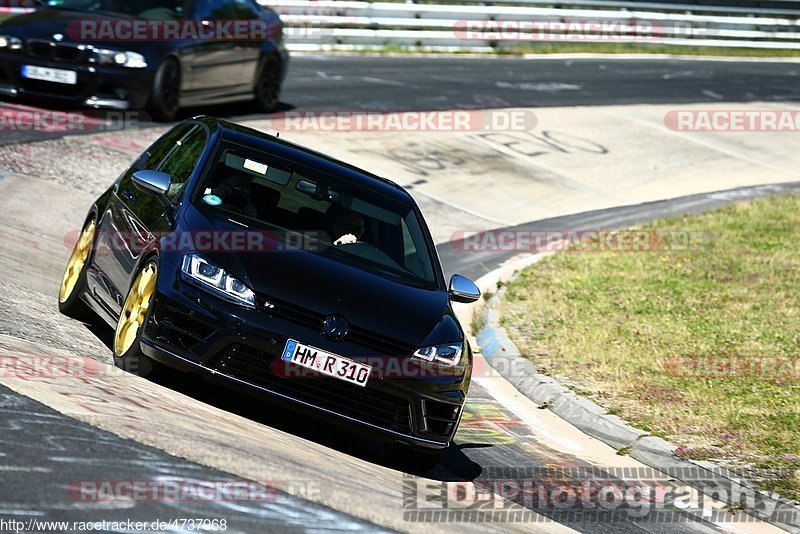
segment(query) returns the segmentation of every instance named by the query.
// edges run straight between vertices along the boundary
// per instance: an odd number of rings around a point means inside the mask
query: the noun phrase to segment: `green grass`
[[[800,57],[800,50],[784,49],[764,49],[744,48],[679,46],[639,43],[572,43],[542,42],[541,43],[521,44],[515,47],[505,48],[495,48],[491,51],[482,53],[487,55],[516,56],[527,54],[578,54],[582,53],[605,54],[666,54],[679,56],[752,57],[758,58],[769,57]],[[353,49],[342,49],[348,53],[393,54],[445,53],[456,55],[477,53],[469,49],[450,52],[443,52],[435,47],[422,47],[388,44],[381,46],[366,46]]]
[[[710,244],[685,251],[560,253],[529,268],[509,284],[502,308],[503,322],[523,353],[530,356],[541,370],[589,396],[638,427],[676,443],[684,457],[715,460],[724,465],[786,470],[783,475],[759,480],[760,486],[800,500],[800,255],[800,198],[794,195],[739,204],[699,216],[667,220],[648,225],[647,229],[710,232],[715,236]],[[756,373],[743,369],[725,371],[721,377],[695,376],[687,361],[713,367],[726,362],[760,362],[764,365],[784,362],[783,371]]]
[[[576,53],[621,54],[663,54],[697,56],[765,57],[800,57],[800,50],[786,49],[769,49],[722,47],[690,46],[637,43],[549,43],[545,42],[521,46],[501,53],[518,54],[529,53],[533,54]]]

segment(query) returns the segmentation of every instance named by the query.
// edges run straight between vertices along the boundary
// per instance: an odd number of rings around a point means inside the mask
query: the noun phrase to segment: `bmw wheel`
[[[280,88],[280,65],[273,59],[269,59],[264,63],[255,86],[255,98],[257,107],[261,112],[270,113],[276,109],[279,102]]]
[[[156,73],[148,107],[149,112],[155,120],[166,122],[172,121],[177,117],[180,103],[180,88],[181,80],[180,67],[177,61],[173,58],[169,58],[161,64]]]

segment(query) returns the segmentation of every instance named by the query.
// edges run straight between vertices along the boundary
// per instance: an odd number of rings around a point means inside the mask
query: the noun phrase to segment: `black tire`
[[[87,272],[86,265],[91,258],[91,252],[94,246],[94,235],[88,244],[89,251],[84,260],[81,269],[73,286],[68,295],[61,295],[64,290],[65,280],[67,276],[67,270],[71,268],[74,257],[78,250],[84,233],[90,227],[95,228],[96,222],[93,217],[87,220],[82,229],[81,235],[76,243],[66,267],[59,291],[58,305],[60,313],[72,318],[84,321],[89,320],[92,314],[90,310],[81,297],[87,286]],[[62,296],[66,297],[62,301]]]
[[[154,120],[164,122],[171,122],[177,117],[180,107],[180,91],[181,77],[180,66],[177,60],[173,58],[167,58],[159,67],[155,75],[147,110]]]
[[[264,63],[259,73],[254,88],[255,102],[258,110],[265,113],[272,113],[277,108],[279,101],[281,85],[280,74],[280,64],[275,59],[267,59]]]
[[[410,471],[421,472],[427,472],[432,470],[439,464],[447,449],[427,449],[400,444],[392,442],[384,442],[384,452],[386,456],[393,463],[401,467]]]
[[[129,347],[122,354],[118,354],[118,337],[120,330],[120,323],[126,319],[126,311],[128,302],[143,272],[151,266],[156,266],[156,281],[158,271],[156,259],[151,259],[143,265],[137,274],[123,306],[112,343],[112,354],[115,366],[125,371],[138,376],[145,377],[153,376],[162,369],[162,365],[145,355],[141,350],[141,337],[143,329],[150,317],[152,302],[152,297],[148,305],[148,308],[141,325],[137,330],[135,338]]]

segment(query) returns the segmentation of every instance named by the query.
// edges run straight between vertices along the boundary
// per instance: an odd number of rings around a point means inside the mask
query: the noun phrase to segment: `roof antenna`
[[[279,139],[280,135],[280,131],[276,131],[276,137],[278,137]]]

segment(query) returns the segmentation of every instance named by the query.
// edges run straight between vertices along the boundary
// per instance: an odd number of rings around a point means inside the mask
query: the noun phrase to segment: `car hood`
[[[99,40],[88,40],[80,39],[81,26],[79,21],[88,20],[134,20],[123,15],[117,17],[104,13],[97,13],[75,10],[69,10],[42,8],[33,12],[16,16],[9,19],[0,24],[0,32],[24,39],[35,39],[52,40],[54,35],[59,34],[63,36],[63,42],[77,42],[102,48],[118,48],[122,45],[125,50],[138,51],[152,43],[132,41],[118,42]]]
[[[202,253],[248,285],[261,297],[285,302],[323,316],[336,313],[343,316],[350,324],[382,336],[416,346],[460,340],[463,335],[455,320],[447,291],[408,286],[333,259],[321,253],[298,250],[251,252],[206,251]],[[227,231],[242,232],[242,227],[225,219],[209,216],[202,211],[190,206],[189,225],[194,232],[210,230],[220,233]]]

